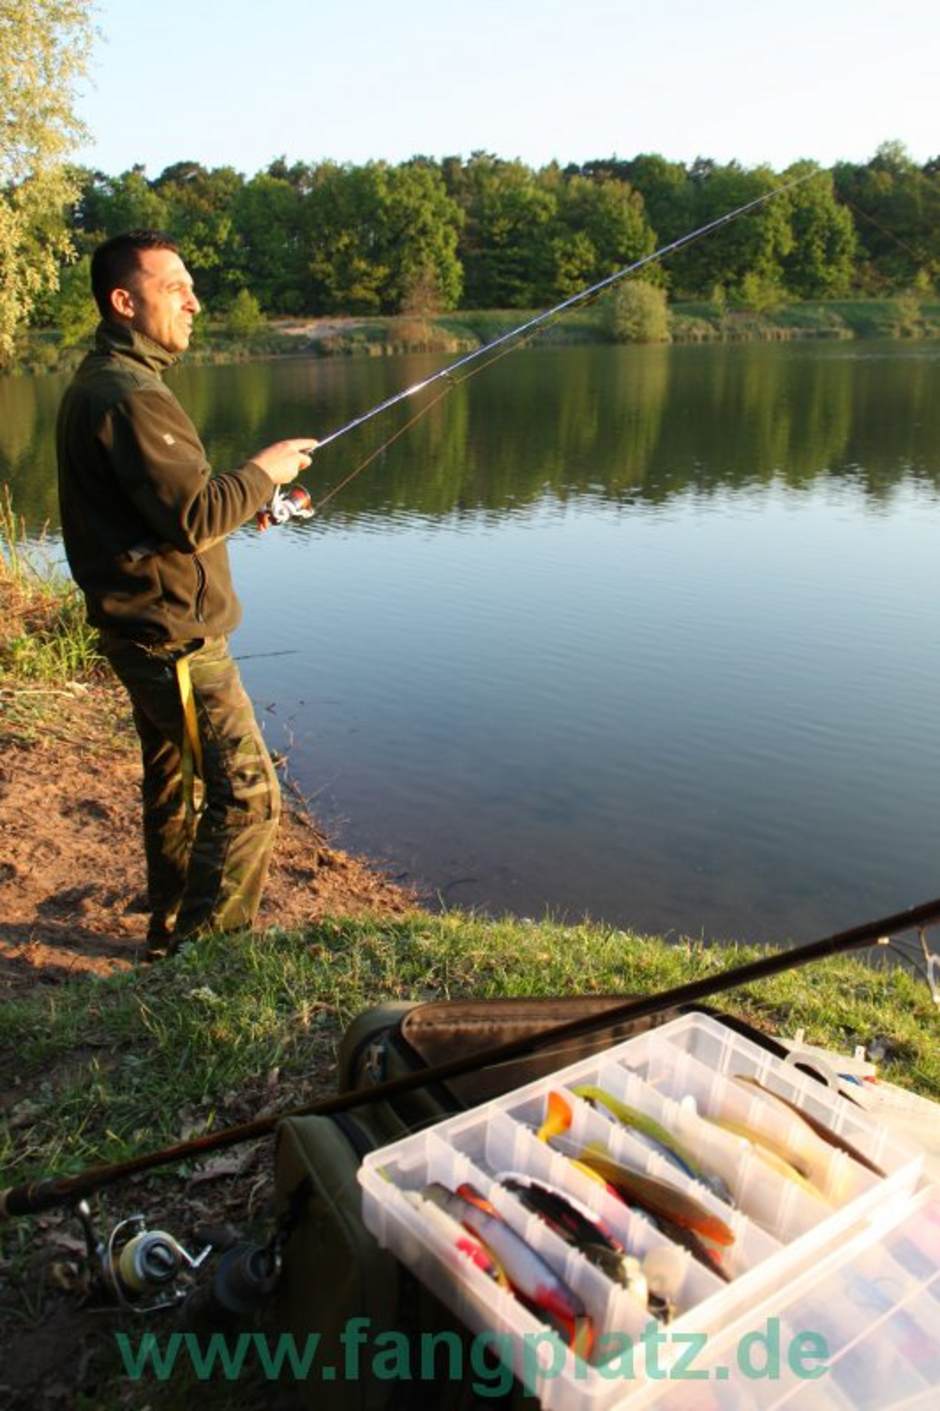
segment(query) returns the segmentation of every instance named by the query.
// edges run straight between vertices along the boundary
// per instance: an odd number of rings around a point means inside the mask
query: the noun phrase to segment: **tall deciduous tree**
[[[63,163],[84,132],[73,111],[75,84],[85,70],[91,42],[90,0],[0,0],[0,367],[11,362],[16,330],[26,319],[39,296],[57,287],[59,263],[73,248],[62,213],[77,195],[76,183]]]
[[[794,246],[789,209],[784,200],[770,200],[734,220],[706,239],[688,245],[669,260],[673,290],[704,295],[718,286],[742,293],[745,279],[766,291],[783,287],[782,262]],[[722,165],[698,159],[689,173],[693,189],[691,227],[699,227],[771,191],[780,184],[780,179],[768,167],[745,169],[735,162]]]
[[[544,297],[552,285],[558,255],[552,245],[558,202],[556,194],[539,181],[532,170],[518,161],[508,162],[486,153],[473,153],[463,172],[463,201],[468,218],[461,250],[465,270],[467,307],[475,308],[496,307],[530,307]]]
[[[881,145],[870,162],[863,166],[843,162],[837,164],[832,172],[838,197],[850,205],[855,216],[860,253],[858,276],[861,287],[872,293],[918,284],[922,276],[930,285],[940,281],[940,179],[929,163],[919,169],[900,142],[887,142]]]
[[[114,178],[97,171],[81,172],[81,194],[77,209],[77,218],[88,244],[92,246],[100,239],[113,236],[132,229],[150,228],[165,229],[168,214],[166,202],[148,179],[143,164],[138,164]]]
[[[422,158],[393,168],[383,162],[371,162],[357,168],[323,162],[316,171],[312,189],[304,204],[309,263],[317,312],[395,312],[409,305],[418,286],[434,285],[434,303],[441,308],[452,308],[460,296],[461,274],[456,248],[461,211],[447,192],[439,169]]]
[[[593,180],[575,174],[562,183],[558,191],[558,215],[559,233],[553,244],[556,259],[554,288],[550,294],[566,297],[585,286],[609,275],[651,252],[654,247],[654,236],[644,212],[643,200],[625,181],[616,179]]]
[[[855,229],[850,211],[836,200],[831,173],[818,170],[812,162],[799,162],[783,173],[786,180],[796,179],[807,175],[815,169],[818,174],[796,186],[787,194],[793,239],[792,247],[782,260],[784,280],[788,291],[803,298],[813,299],[842,296],[850,289],[856,245]]]
[[[303,237],[303,196],[288,177],[275,176],[270,172],[257,174],[240,189],[235,200],[233,218],[240,243],[244,275],[249,286],[267,312],[294,314],[301,311],[310,301],[309,282]]]
[[[200,299],[210,307],[223,306],[244,284],[241,246],[234,218],[237,197],[244,185],[244,176],[229,166],[208,169],[194,161],[181,161],[165,169],[152,185],[166,205],[166,228],[178,242],[181,255],[192,272]]]

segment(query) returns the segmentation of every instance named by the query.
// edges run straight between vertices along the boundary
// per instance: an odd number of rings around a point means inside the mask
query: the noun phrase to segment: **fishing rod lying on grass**
[[[97,1165],[69,1178],[51,1178],[11,1187],[0,1193],[0,1220],[16,1216],[34,1215],[57,1206],[76,1204],[87,1196],[140,1173],[272,1134],[282,1120],[303,1116],[328,1115],[395,1098],[401,1094],[468,1074],[490,1065],[526,1056],[555,1044],[624,1022],[646,1017],[827,958],[876,945],[890,945],[894,936],[914,929],[922,935],[926,927],[940,922],[940,898],[916,907],[872,921],[788,951],[778,951],[754,961],[649,996],[632,999],[598,1014],[587,1015],[366,1089],[348,1091],[308,1105],[258,1119],[110,1165]]]
[[[455,386],[524,342],[538,329],[577,305],[590,301],[621,280],[645,267],[670,255],[817,175],[809,172],[762,194],[666,244],[585,288],[466,354],[427,377],[388,397],[320,439],[316,447],[317,452],[392,407],[414,396],[442,380],[448,380],[444,391],[426,405],[315,504],[305,488],[297,485],[286,493],[276,490],[271,502],[259,511],[256,520],[259,530],[285,523],[292,518],[309,519]],[[501,352],[460,379],[454,376],[462,369],[500,348]]]

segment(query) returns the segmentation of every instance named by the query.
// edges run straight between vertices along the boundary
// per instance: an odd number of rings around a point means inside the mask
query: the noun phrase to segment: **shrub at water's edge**
[[[665,291],[661,288],[640,280],[631,280],[620,283],[604,303],[604,325],[612,339],[617,342],[640,343],[663,343],[671,340],[670,321]]]

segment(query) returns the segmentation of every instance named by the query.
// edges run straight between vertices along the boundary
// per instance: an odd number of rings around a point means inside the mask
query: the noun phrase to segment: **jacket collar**
[[[103,320],[98,326],[95,336],[96,351],[109,355],[118,355],[133,360],[158,376],[177,361],[177,356],[128,325],[110,320]]]

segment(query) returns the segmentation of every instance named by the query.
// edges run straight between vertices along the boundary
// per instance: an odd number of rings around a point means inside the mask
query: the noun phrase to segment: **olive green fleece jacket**
[[[59,491],[64,547],[73,576],[85,594],[91,625],[143,642],[180,641],[224,635],[236,627],[242,612],[232,586],[225,537],[248,519],[272,496],[273,483],[261,466],[249,460],[237,470],[213,477],[197,431],[160,375],[176,358],[161,346],[123,324],[106,321],[98,326],[94,350],[84,358],[62,400],[57,425]]]

